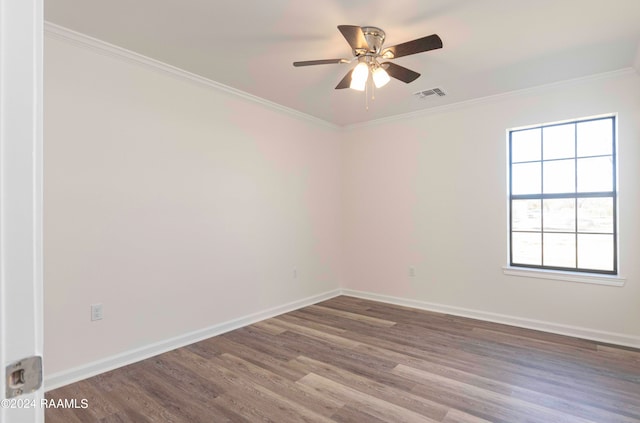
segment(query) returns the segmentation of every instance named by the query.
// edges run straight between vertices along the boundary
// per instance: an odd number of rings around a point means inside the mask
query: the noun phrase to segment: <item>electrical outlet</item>
[[[104,319],[103,318],[103,306],[100,302],[96,304],[91,304],[91,321],[95,321]]]
[[[410,268],[409,266],[409,277],[415,277],[416,275],[415,269],[412,265]]]

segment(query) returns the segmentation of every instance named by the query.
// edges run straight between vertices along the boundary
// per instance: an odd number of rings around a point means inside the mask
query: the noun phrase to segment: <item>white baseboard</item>
[[[45,391],[49,391],[138,361],[215,336],[285,313],[341,295],[340,289],[336,289],[255,313],[208,327],[155,343],[131,350],[93,362],[46,376],[44,382]]]
[[[422,301],[379,294],[347,289],[342,289],[340,294],[371,300],[408,307],[447,314],[514,326],[585,339],[606,343],[636,348],[640,348],[640,337],[618,333],[602,331],[581,327],[566,325],[543,321],[482,311],[426,302]]]
[[[90,363],[53,374],[45,378],[44,386],[47,391],[81,380],[178,348],[288,312],[338,296],[344,295],[403,306],[514,326],[586,339],[617,345],[640,348],[640,337],[573,326],[482,311],[438,304],[423,301],[347,289],[336,289],[245,316],[159,342],[125,352]]]

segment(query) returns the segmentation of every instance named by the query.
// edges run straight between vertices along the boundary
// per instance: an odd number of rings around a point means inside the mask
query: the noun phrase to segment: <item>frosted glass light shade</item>
[[[385,85],[390,81],[390,78],[388,74],[383,68],[379,67],[377,67],[372,73],[373,80],[376,87],[377,88],[383,87]]]
[[[354,69],[352,73],[351,80],[350,88],[360,91],[364,91],[369,72],[368,66],[365,62],[360,62]]]

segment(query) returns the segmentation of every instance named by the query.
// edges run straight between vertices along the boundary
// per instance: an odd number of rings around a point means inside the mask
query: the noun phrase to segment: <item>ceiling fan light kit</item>
[[[373,71],[372,73],[372,77],[376,88],[380,88],[387,84],[390,80],[390,76],[388,74],[381,66],[377,66]]]
[[[357,60],[358,64],[344,76],[335,89],[349,88],[360,91],[365,91],[368,81],[372,81],[376,88],[380,88],[387,84],[392,77],[408,84],[418,78],[421,74],[388,61],[379,64],[378,59],[390,60],[405,56],[442,48],[442,41],[438,35],[434,34],[386,48],[382,48],[385,38],[385,32],[380,28],[369,26],[339,25],[339,30],[352,48],[353,57],[349,59],[342,58],[293,62],[294,67],[327,64],[334,64],[351,63]]]
[[[364,62],[360,62],[353,70],[351,73],[351,79],[350,88],[356,90],[360,91],[364,91],[369,75],[369,66]]]

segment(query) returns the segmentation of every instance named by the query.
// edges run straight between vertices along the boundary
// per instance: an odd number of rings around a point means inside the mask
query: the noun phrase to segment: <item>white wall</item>
[[[335,128],[305,120],[216,89],[210,88],[47,36],[45,50],[45,354],[47,376],[190,332],[337,289],[341,282],[341,147]],[[105,319],[93,323],[89,320],[91,303],[103,303]],[[293,279],[293,268],[298,268],[298,277]]]
[[[58,375],[62,384],[75,367],[79,378],[95,363],[188,333],[343,288],[463,311],[502,315],[621,335],[621,339],[640,339],[640,227],[637,217],[640,211],[640,112],[640,76],[630,73],[549,87],[342,131],[271,108],[239,96],[170,75],[52,37],[45,38],[45,352],[47,377]],[[612,112],[619,114],[620,271],[628,279],[624,288],[505,276],[502,271],[507,255],[506,128]],[[89,308],[91,303],[104,304],[104,320],[90,323]],[[408,277],[408,266],[416,267],[416,277]]]
[[[409,118],[352,128],[347,134],[344,160],[345,254],[347,266],[344,288],[452,308],[460,312],[472,311],[479,315],[496,313],[522,320],[537,320],[559,326],[573,326],[622,335],[621,339],[640,344],[640,228],[638,218],[640,214],[640,77],[634,72],[622,72],[618,75],[558,85],[471,103]],[[617,287],[507,276],[501,270],[507,263],[507,204],[506,129],[514,127],[589,116],[613,112],[619,115],[619,211],[620,271],[627,279],[625,287]],[[408,266],[415,266],[416,278],[408,277]]]

